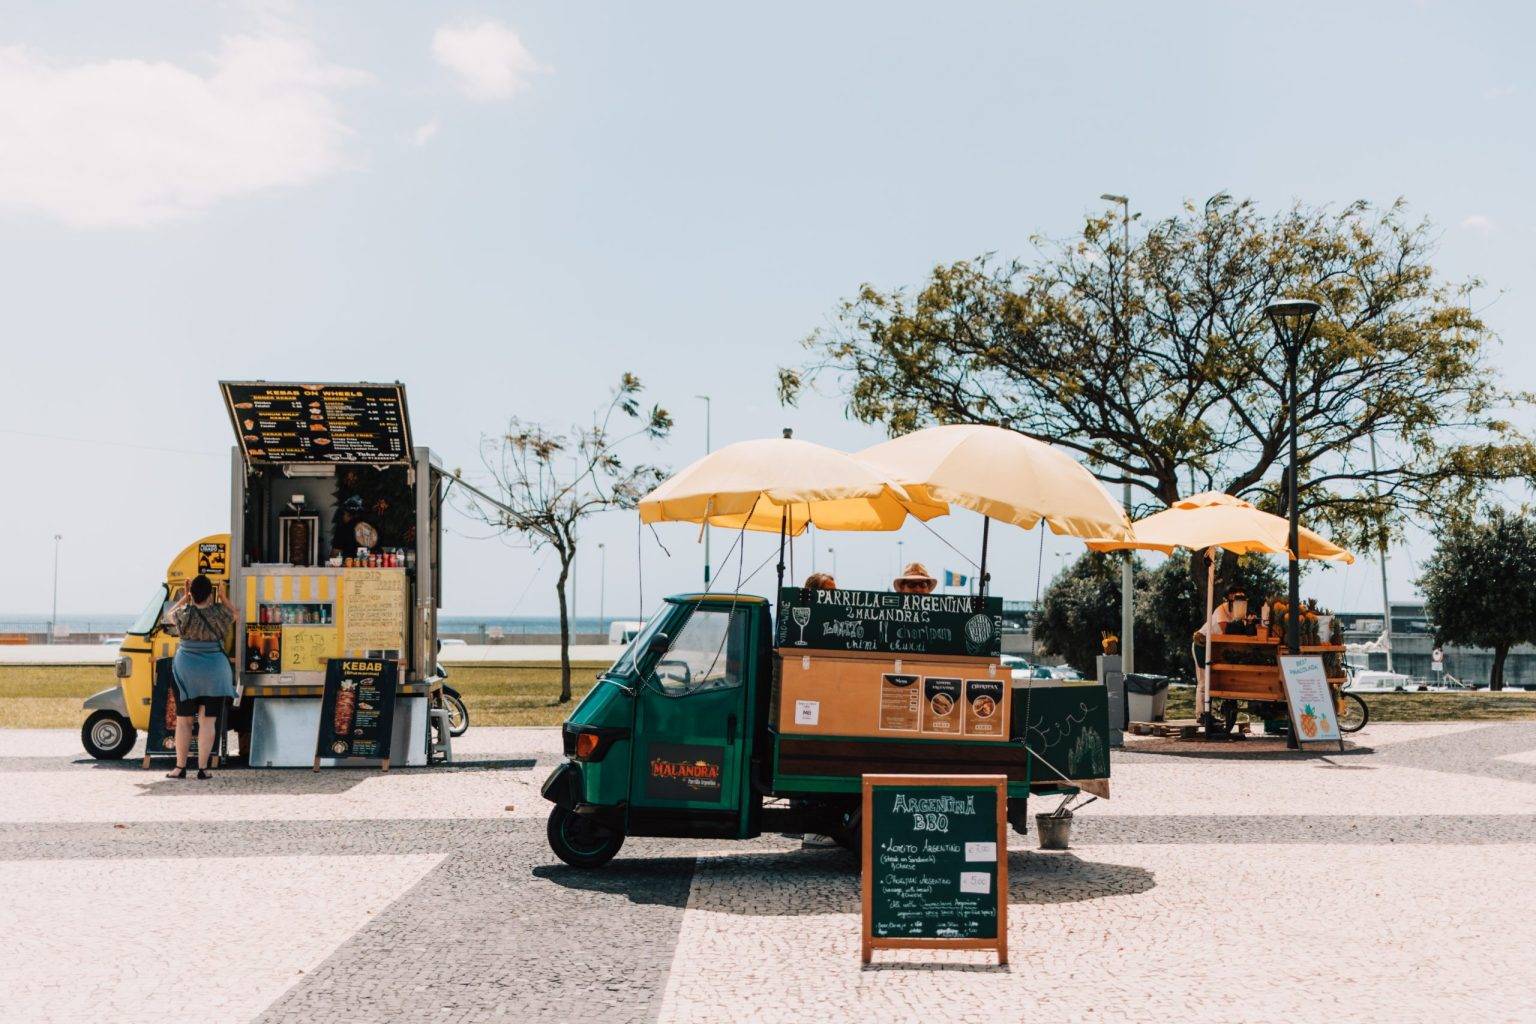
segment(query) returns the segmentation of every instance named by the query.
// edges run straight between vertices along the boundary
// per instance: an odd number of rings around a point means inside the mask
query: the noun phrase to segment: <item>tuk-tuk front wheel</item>
[[[617,854],[625,839],[621,833],[614,832],[593,821],[590,816],[577,814],[557,804],[551,811],[547,827],[548,841],[554,853],[565,863],[577,868],[597,868],[607,863]]]
[[[100,709],[89,715],[82,728],[82,743],[88,753],[94,758],[101,760],[121,760],[132,750],[137,738],[136,731],[128,720],[118,713],[108,709]]]

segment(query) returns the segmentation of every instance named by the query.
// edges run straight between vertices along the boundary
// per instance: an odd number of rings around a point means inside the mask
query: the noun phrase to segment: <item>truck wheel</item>
[[[601,827],[588,816],[576,814],[566,808],[557,805],[551,810],[547,827],[548,840],[552,850],[566,864],[580,868],[596,868],[605,864],[615,856],[623,844],[624,836]]]
[[[862,835],[860,823],[849,826],[841,826],[833,830],[830,835],[836,844],[843,849],[858,854],[862,855]]]
[[[100,709],[89,715],[82,728],[82,742],[87,752],[94,758],[101,760],[119,760],[126,756],[135,744],[137,737],[136,731],[124,717],[112,710]]]

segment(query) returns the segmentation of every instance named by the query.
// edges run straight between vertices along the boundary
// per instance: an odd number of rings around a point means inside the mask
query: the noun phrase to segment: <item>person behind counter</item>
[[[892,586],[897,593],[930,595],[937,587],[937,579],[931,575],[920,562],[908,563],[901,575],[894,580]]]
[[[200,574],[188,582],[170,613],[178,632],[179,642],[172,665],[176,689],[177,712],[175,741],[176,767],[166,778],[185,779],[194,715],[197,719],[199,742],[197,779],[209,779],[207,768],[212,751],[217,745],[216,733],[223,704],[235,696],[233,670],[224,649],[224,639],[238,619],[237,611],[221,593],[215,601],[215,588],[207,576]]]

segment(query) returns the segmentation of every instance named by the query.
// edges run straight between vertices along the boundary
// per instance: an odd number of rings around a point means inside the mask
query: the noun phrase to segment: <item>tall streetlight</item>
[[[57,630],[57,609],[59,550],[62,534],[53,534],[54,546],[53,573],[53,585],[52,608],[48,641],[51,645],[55,641]]]
[[[827,549],[831,558],[832,574],[835,580],[837,573],[837,555],[835,547],[829,546]]]
[[[606,623],[605,605],[606,575],[606,544],[600,541],[597,546],[600,557],[600,605],[599,622],[600,630]]]
[[[1311,333],[1316,315],[1320,307],[1317,302],[1303,299],[1280,299],[1267,305],[1265,312],[1271,321],[1286,358],[1286,404],[1288,412],[1288,432],[1289,462],[1285,480],[1286,502],[1289,523],[1288,544],[1290,555],[1288,566],[1288,613],[1286,627],[1286,642],[1291,654],[1300,654],[1299,619],[1299,550],[1297,378],[1299,356]]]
[[[1129,674],[1134,671],[1134,583],[1132,553],[1128,550],[1123,555],[1121,578],[1122,601],[1120,639],[1122,673]],[[1101,200],[1121,204],[1123,237],[1121,314],[1119,318],[1125,340],[1129,340],[1130,271],[1129,200],[1126,196],[1106,193],[1101,195]],[[1128,481],[1123,484],[1123,502],[1127,520],[1132,516],[1131,485]],[[1111,305],[1114,298],[1112,290]]]
[[[710,530],[707,524],[703,527],[704,551],[704,582],[705,590],[709,590],[711,575],[710,539]],[[705,422],[706,446],[706,456],[712,452],[711,430],[712,408],[711,396],[700,394],[693,396],[704,402],[706,407]]]

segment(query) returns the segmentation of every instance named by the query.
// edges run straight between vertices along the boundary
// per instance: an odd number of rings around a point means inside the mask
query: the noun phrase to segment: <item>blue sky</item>
[[[354,3],[350,4],[12,3],[0,35],[0,251],[6,372],[0,375],[1,613],[38,612],[49,600],[52,534],[64,534],[60,609],[74,613],[130,610],[183,543],[227,525],[229,431],[214,386],[218,378],[404,380],[417,436],[452,466],[475,467],[477,440],[513,415],[554,424],[587,415],[622,370],[635,371],[679,423],[670,443],[646,456],[681,466],[703,450],[703,393],[712,394],[716,445],[795,427],[797,436],[852,449],[879,439],[878,431],[845,421],[835,394],[784,411],[774,400],[774,371],[859,283],[916,284],[934,263],[988,252],[1028,255],[1031,234],[1069,234],[1105,191],[1128,193],[1135,211],[1157,218],[1221,189],[1278,206],[1403,197],[1441,229],[1440,266],[1449,277],[1478,276],[1511,386],[1536,386],[1527,340],[1532,323],[1531,14],[1516,4],[784,4]],[[538,615],[554,608],[550,560],[509,544],[453,535],[448,549],[447,611]],[[635,610],[635,520],[619,513],[592,523],[587,539],[608,544],[606,611]],[[843,535],[817,541],[822,568],[834,546],[845,585],[882,586],[895,566],[895,537]],[[670,559],[646,536],[646,598],[695,584],[701,559],[691,529],[663,530]],[[1009,597],[1034,595],[1037,535],[995,531],[996,588]],[[1315,579],[1324,603],[1363,608],[1374,601],[1372,565]],[[963,564],[916,526],[903,532],[904,552],[938,570]],[[1425,539],[1417,533],[1393,558],[1392,595],[1407,597]],[[963,511],[935,528],[973,551],[980,523]],[[598,558],[580,565],[579,610],[598,611]],[[1050,538],[1044,547],[1047,578],[1076,544]],[[748,566],[768,555],[768,539],[753,539]]]

